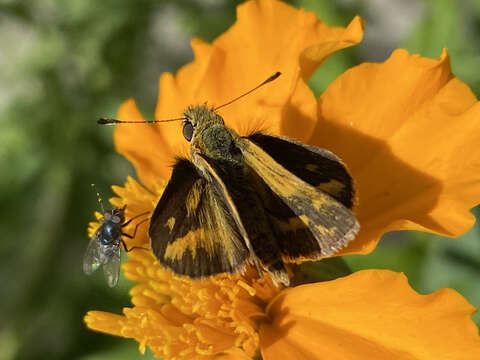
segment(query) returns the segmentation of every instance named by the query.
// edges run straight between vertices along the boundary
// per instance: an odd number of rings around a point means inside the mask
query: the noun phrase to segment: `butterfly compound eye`
[[[190,121],[186,121],[183,125],[183,134],[185,138],[187,141],[191,141],[191,140],[193,136],[193,126]]]

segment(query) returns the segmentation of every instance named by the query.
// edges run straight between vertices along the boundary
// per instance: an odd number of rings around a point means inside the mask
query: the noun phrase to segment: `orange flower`
[[[362,64],[348,71],[333,82],[317,101],[306,83],[316,68],[334,51],[356,44],[362,37],[362,21],[357,17],[345,28],[331,28],[317,20],[314,14],[271,0],[249,1],[238,8],[238,21],[212,44],[192,40],[196,60],[180,69],[176,76],[165,74],[160,78],[160,95],[155,115],[157,119],[178,117],[187,105],[207,102],[219,105],[237,96],[277,70],[284,74],[274,83],[221,110],[227,125],[242,135],[259,128],[332,150],[347,163],[355,180],[359,195],[359,204],[355,211],[362,227],[360,234],[342,253],[366,253],[372,250],[383,232],[402,229],[419,229],[457,237],[474,223],[469,209],[476,204],[480,194],[480,157],[476,146],[479,139],[480,106],[467,87],[451,74],[446,50],[439,60],[426,59],[398,50],[383,64]],[[259,280],[255,272],[249,270],[242,276],[220,275],[200,282],[178,277],[161,267],[150,252],[134,250],[124,268],[126,277],[139,283],[131,291],[134,308],[124,308],[124,316],[93,311],[84,318],[89,328],[138,340],[142,352],[147,345],[157,356],[167,359],[206,359],[221,358],[250,359],[260,352],[264,359],[365,359],[467,359],[480,358],[480,341],[477,328],[469,317],[475,309],[453,290],[444,289],[430,295],[419,295],[409,287],[403,275],[385,271],[362,271],[344,278],[286,289],[274,287],[269,278]],[[126,218],[153,209],[163,190],[174,156],[187,154],[187,146],[178,123],[166,123],[159,126],[118,126],[115,132],[115,147],[135,165],[140,179],[149,191],[129,177],[125,186],[113,188],[120,197],[112,199],[113,206],[127,205]],[[129,100],[120,108],[119,119],[126,120],[143,120],[133,101]],[[129,246],[149,246],[145,227],[141,227],[133,241],[127,241]]]
[[[356,213],[361,225],[361,232],[343,253],[367,253],[373,250],[382,234],[394,230],[415,230],[428,231],[447,236],[456,237],[466,232],[476,220],[469,210],[480,202],[480,152],[477,145],[480,140],[480,105],[470,89],[451,73],[448,54],[445,48],[438,60],[423,58],[417,55],[410,55],[404,50],[396,50],[386,62],[380,64],[366,63],[349,70],[334,81],[318,100],[318,124],[310,142],[329,149],[338,155],[347,163],[356,182],[359,195],[359,203]]]
[[[266,280],[259,280],[257,271],[251,267],[243,276],[220,275],[201,281],[176,276],[159,265],[152,253],[142,250],[129,252],[130,260],[123,265],[125,276],[139,284],[131,289],[133,308],[123,308],[124,316],[92,310],[84,318],[89,328],[95,330],[137,340],[142,353],[148,346],[157,357],[165,359],[251,359],[260,352],[264,360],[287,359],[453,359],[457,360],[480,358],[480,340],[477,329],[469,316],[476,310],[452,289],[442,289],[431,295],[419,295],[410,288],[404,275],[382,270],[361,271],[344,278],[285,289],[275,287],[266,273]],[[127,204],[126,217],[153,209],[163,188],[162,184],[152,189],[156,196],[129,177],[125,187],[113,187],[118,196],[111,201],[116,208]],[[149,246],[146,231],[138,231],[135,241],[125,239],[129,246]],[[89,230],[92,235],[99,223],[92,223]],[[135,225],[130,223],[126,230],[131,233]]]

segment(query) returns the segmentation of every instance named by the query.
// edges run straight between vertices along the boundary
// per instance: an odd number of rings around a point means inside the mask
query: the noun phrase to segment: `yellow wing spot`
[[[336,226],[333,226],[329,228],[327,228],[321,225],[315,225],[315,228],[323,235],[328,235],[333,236],[337,233],[338,229]]]
[[[318,193],[317,192],[317,196],[311,198],[311,202],[314,208],[318,211],[322,211],[324,206],[330,206],[337,207],[339,203],[329,197],[325,195],[318,195]]]
[[[277,219],[275,219],[277,225],[280,230],[284,232],[293,231],[300,229],[304,229],[307,227],[307,223],[305,223],[305,221],[306,216],[302,215],[302,217],[292,217],[287,220],[289,221],[284,221]],[[306,219],[307,222],[309,220],[307,219]]]
[[[301,222],[304,223],[306,225],[308,225],[309,221],[309,219],[307,215],[303,214],[300,217],[299,215],[299,220],[303,221]]]
[[[165,258],[177,260],[181,260],[184,254],[189,249],[194,259],[196,255],[196,250],[200,245],[201,239],[205,239],[205,231],[202,229],[198,229],[193,231],[188,232],[184,237],[175,239],[173,243],[168,244],[165,251]]]
[[[203,184],[202,180],[197,180],[193,185],[186,199],[186,204],[187,216],[191,217],[191,215],[196,213],[200,202],[203,190]]]
[[[318,170],[319,166],[315,164],[308,164],[304,167],[306,167],[306,169],[312,172],[316,172]]]
[[[170,217],[167,221],[167,223],[166,223],[171,233],[171,231],[172,231],[175,224],[175,220],[177,220],[173,217]]]
[[[310,221],[307,215],[303,214],[299,218],[305,225],[310,227],[314,226],[322,235],[332,235],[332,236],[336,234],[337,229],[336,225],[329,228],[310,222]]]
[[[335,195],[339,194],[344,190],[345,186],[344,184],[337,180],[333,179],[332,179],[328,182],[324,183],[320,183],[317,187],[319,189],[329,194],[331,194]]]

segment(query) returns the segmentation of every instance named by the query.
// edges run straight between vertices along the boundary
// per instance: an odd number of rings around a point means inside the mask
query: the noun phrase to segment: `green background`
[[[128,97],[134,97],[146,117],[152,116],[157,94],[157,80],[162,72],[174,70],[193,59],[188,39],[194,36],[210,41],[229,27],[235,19],[235,1],[205,0],[156,1],[152,0],[123,1],[115,0],[0,0],[0,201],[0,359],[149,359],[152,353],[141,356],[134,341],[121,339],[88,331],[81,320],[88,310],[95,309],[120,313],[123,306],[129,306],[128,288],[132,285],[122,277],[116,289],[107,288],[101,273],[90,277],[83,275],[81,268],[83,253],[87,244],[86,226],[98,204],[89,183],[95,183],[106,199],[111,196],[110,185],[123,183],[127,175],[134,175],[133,167],[113,149],[112,128],[96,126],[95,121],[100,116],[114,116],[120,104]],[[293,3],[317,12],[320,19],[332,25],[345,26],[357,13],[366,20],[365,40],[358,46],[334,54],[313,77],[311,85],[317,95],[337,76],[350,67],[364,61],[384,61],[395,47],[404,47],[414,53],[437,58],[443,46],[449,49],[454,74],[471,86],[475,94],[480,95],[480,1],[433,0],[429,1],[328,1],[300,0]],[[448,239],[417,232],[388,233],[373,254],[366,256],[351,256],[346,259],[354,270],[366,268],[386,268],[405,272],[415,290],[427,293],[442,287],[454,287],[476,306],[480,305],[480,229],[476,226],[459,239]]]

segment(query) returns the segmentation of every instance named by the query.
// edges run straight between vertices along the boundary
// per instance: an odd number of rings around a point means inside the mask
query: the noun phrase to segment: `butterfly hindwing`
[[[259,146],[279,164],[305,182],[329,194],[348,208],[352,208],[354,201],[354,195],[353,180],[341,160],[330,151],[313,146],[301,143],[291,139],[268,135],[256,132],[247,138]]]
[[[224,198],[219,194],[213,183],[208,181],[200,175],[193,163],[185,159],[179,159],[174,166],[170,180],[162,195],[150,220],[149,234],[151,241],[152,250],[161,264],[171,269],[176,273],[195,278],[199,278],[223,272],[234,273],[241,269],[249,255],[248,250],[237,227]]]
[[[351,211],[332,195],[323,190],[313,181],[307,182],[280,164],[265,150],[253,141],[244,139],[241,149],[246,163],[264,184],[267,189],[262,190],[267,204],[272,222],[279,233],[285,233],[278,243],[282,246],[283,257],[287,261],[303,261],[307,259],[316,259],[322,256],[330,256],[343,247],[354,238],[359,228],[359,224]],[[312,240],[312,236],[317,242],[316,247]],[[312,235],[307,236],[306,227]]]

